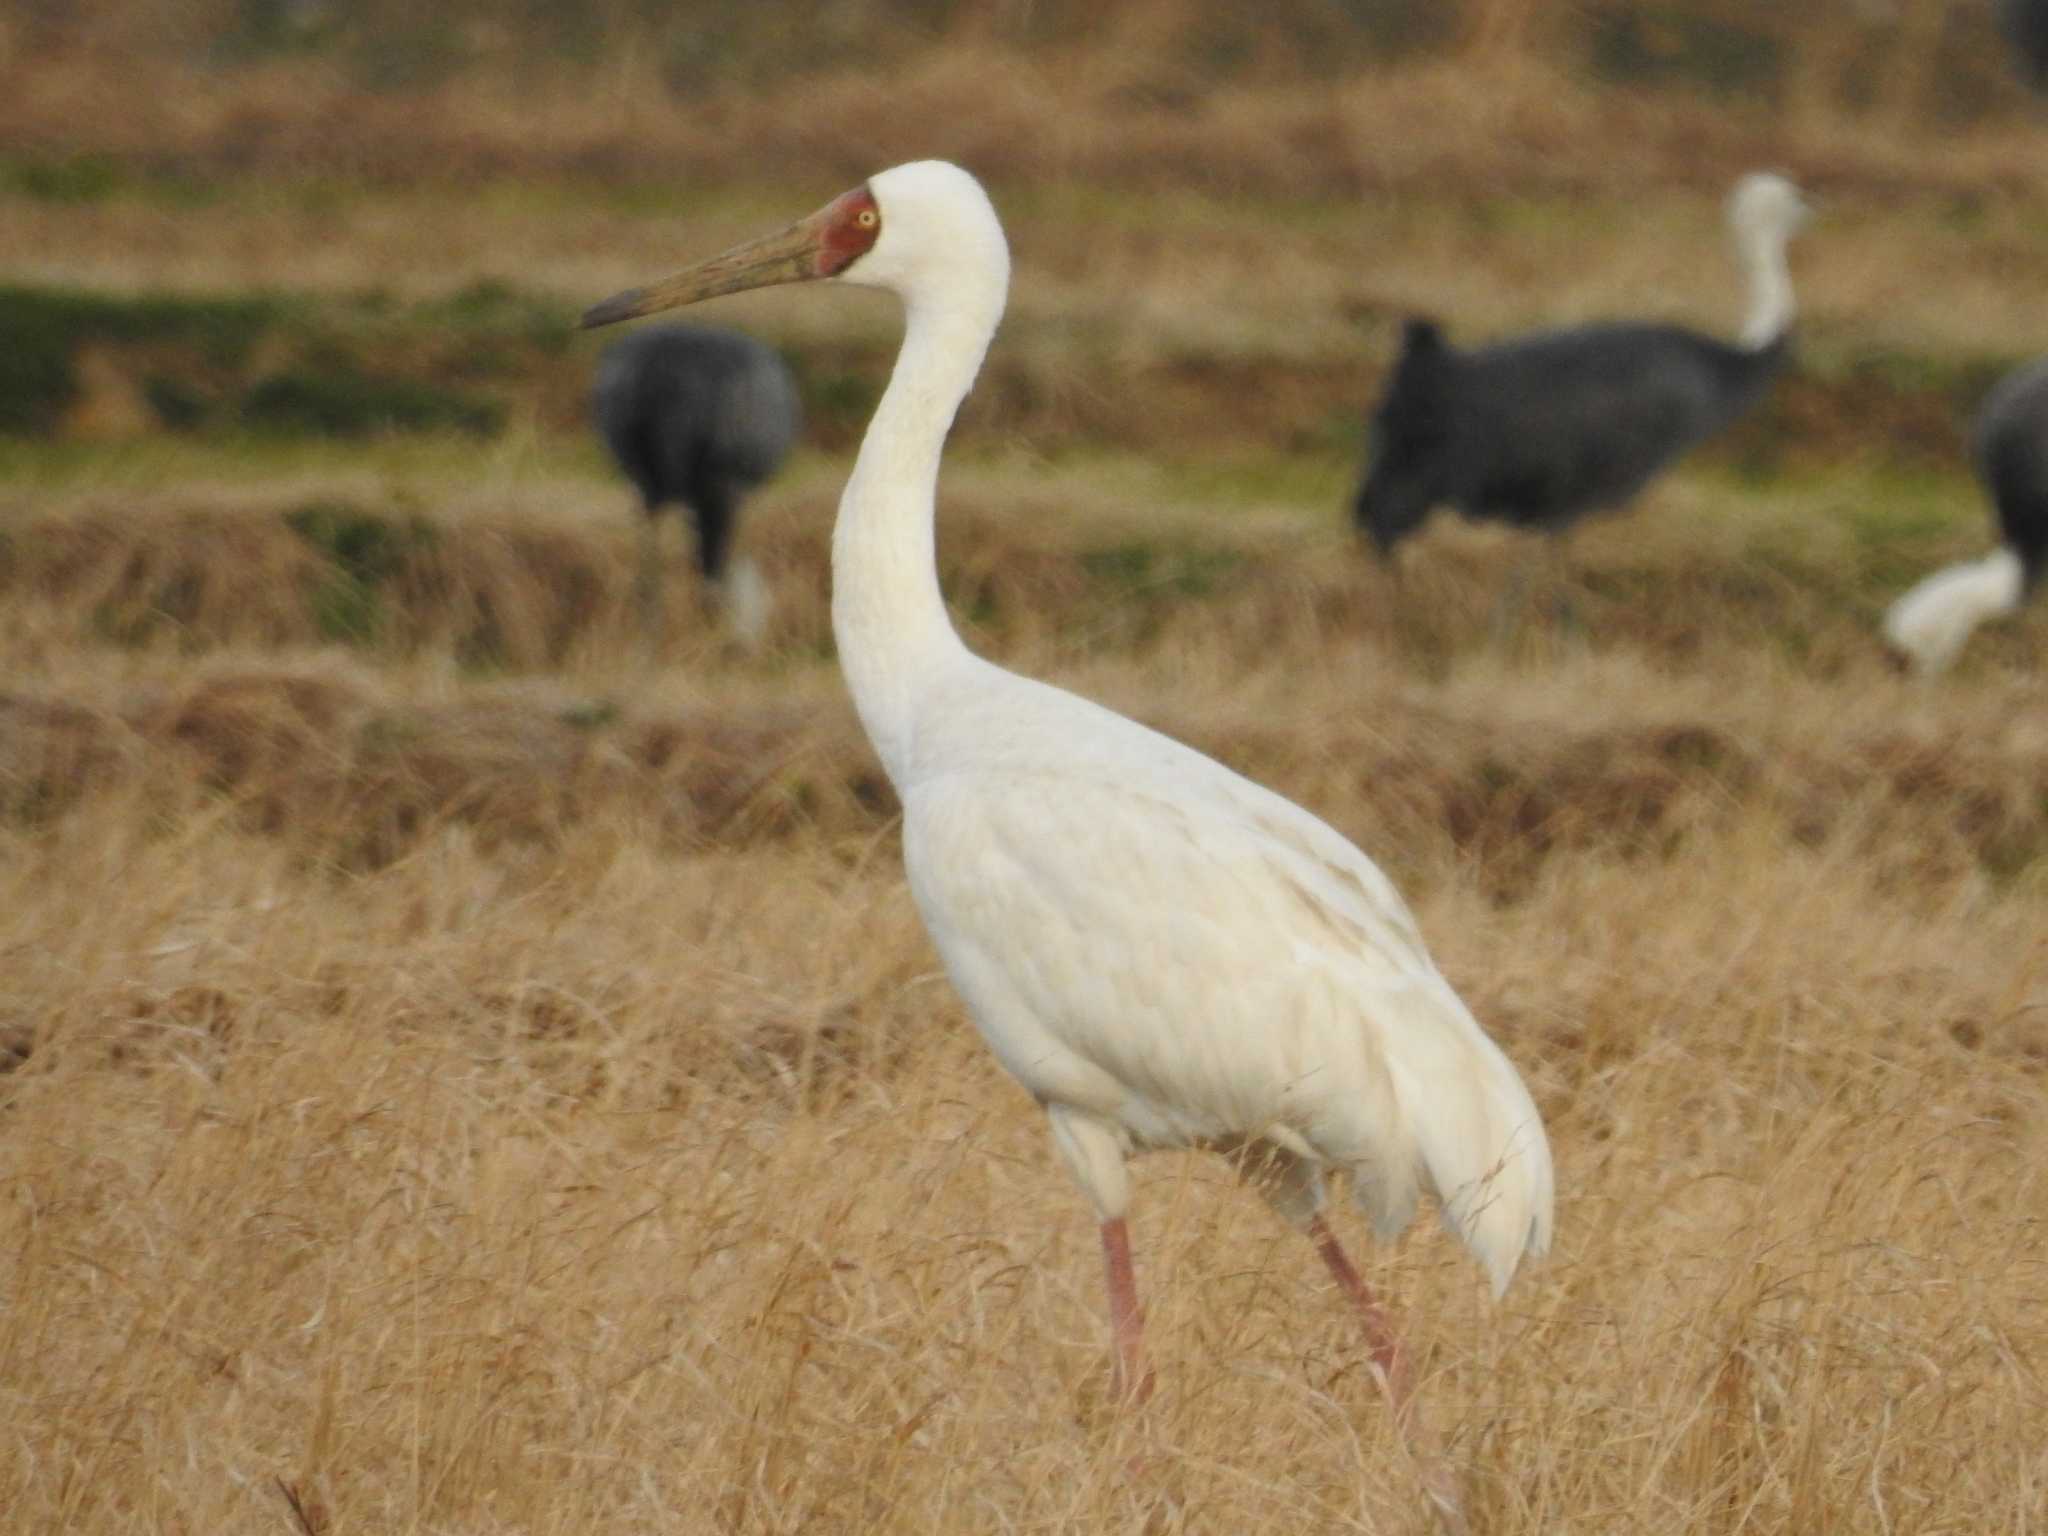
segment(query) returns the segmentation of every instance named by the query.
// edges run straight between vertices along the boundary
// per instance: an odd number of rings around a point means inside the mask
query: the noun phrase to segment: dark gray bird
[[[742,499],[777,470],[802,426],[801,405],[789,371],[774,351],[748,336],[722,329],[671,325],[640,329],[607,348],[598,362],[591,404],[596,423],[615,458],[639,492],[645,511],[638,593],[643,622],[653,634],[660,621],[659,515],[672,502],[688,508],[695,519],[698,564],[708,590],[744,644],[757,644],[766,629],[769,593],[752,562],[731,552],[735,523]]]
[[[1998,9],[1999,22],[2014,55],[2014,65],[2024,83],[2037,90],[2048,90],[2048,0],[1999,0]]]
[[[1385,555],[1445,503],[1467,515],[1558,533],[1588,513],[1625,504],[1658,472],[1751,406],[1786,362],[1795,308],[1784,250],[1809,213],[1797,189],[1781,176],[1754,172],[1739,181],[1727,205],[1731,234],[1752,290],[1748,318],[1734,345],[1670,324],[1604,323],[1540,333],[1472,350],[1453,349],[1430,320],[1409,320],[1400,357],[1372,423],[1371,465],[1353,506],[1356,522]]]
[[[2048,357],[2009,372],[1986,398],[1975,418],[1972,447],[1976,471],[1994,508],[2001,543],[1989,556],[1948,567],[1922,580],[1895,602],[1884,619],[1884,636],[1923,675],[1937,674],[1953,663],[1977,625],[1990,618],[2016,611],[2048,568]]]

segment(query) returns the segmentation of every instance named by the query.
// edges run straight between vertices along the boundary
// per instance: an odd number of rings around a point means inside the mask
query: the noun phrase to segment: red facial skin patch
[[[818,252],[818,276],[835,277],[873,246],[880,233],[881,215],[876,200],[864,184],[843,194],[826,207],[818,216],[821,229]]]

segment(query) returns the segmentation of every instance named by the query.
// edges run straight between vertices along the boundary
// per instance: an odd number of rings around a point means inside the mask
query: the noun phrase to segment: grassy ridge
[[[16,285],[0,287],[0,323],[12,341],[7,362],[0,366],[0,431],[22,434],[113,433],[157,430],[355,437],[398,431],[455,430],[488,436],[503,427],[506,406],[477,388],[478,382],[535,375],[538,361],[565,351],[567,328],[558,314],[540,318],[503,291],[479,286],[398,316],[379,299],[316,303],[270,295],[210,299],[183,295],[118,296]]]
[[[227,442],[244,436],[354,439],[416,432],[496,436],[514,419],[556,432],[582,431],[589,345],[574,343],[574,311],[561,301],[486,280],[439,299],[402,302],[374,295],[127,296],[23,285],[0,286],[0,323],[13,343],[0,368],[0,434],[45,438],[114,438],[168,431]],[[1192,443],[1211,456],[1275,451],[1338,460],[1355,451],[1370,396],[1363,363],[1399,318],[1392,312],[1352,315],[1359,342],[1351,355],[1303,357],[1249,350],[1186,351],[1123,369],[1126,388],[1074,389],[1076,369],[1106,374],[1118,364],[1078,354],[1072,338],[1041,344],[1025,324],[1018,345],[997,352],[963,416],[969,432],[1059,445],[1061,452],[1178,453]],[[1907,466],[1954,462],[1961,422],[2017,355],[1916,351],[1822,335],[1807,339],[1798,370],[1780,383],[1759,411],[1702,453],[1760,475],[1870,453]],[[857,439],[890,363],[886,343],[810,341],[790,351],[815,444],[840,451]]]
[[[1532,608],[1527,644],[1571,643],[1548,634],[1550,604],[1568,608],[1567,630],[1689,670],[1756,649],[1817,675],[1858,674],[1877,663],[1876,616],[1926,567],[1982,548],[1986,516],[1962,478],[1864,471],[1763,485],[1742,476],[1691,475],[1656,492],[1643,510],[1588,524],[1518,600],[1539,560],[1524,540],[1442,518],[1394,573],[1375,565],[1348,530],[1342,496],[1301,502],[1297,466],[1274,460],[1240,460],[1224,474],[1153,475],[1125,460],[1085,458],[1033,486],[1008,460],[963,461],[947,506],[940,575],[956,612],[980,643],[1000,651],[1043,650],[1065,662],[1201,645],[1251,666],[1279,639],[1395,648],[1425,672],[1489,653],[1517,601]],[[365,495],[343,479],[233,495],[69,492],[48,512],[25,500],[0,517],[0,653],[61,634],[66,644],[188,655],[337,644],[393,660],[440,654],[479,672],[619,664],[642,645],[633,616],[634,538],[623,491],[575,476],[452,496],[431,474],[416,484]],[[829,536],[834,488],[831,469],[760,497],[748,542],[778,591],[772,653],[807,665],[830,656]],[[715,644],[685,563],[670,563],[671,649]],[[1986,659],[2022,657],[2034,631],[2029,615],[1983,640]]]
[[[1442,836],[1499,891],[1525,890],[1551,857],[1587,846],[1675,857],[1737,806],[1795,842],[1857,818],[1887,860],[1962,859],[2003,884],[2048,871],[2048,760],[2022,740],[1988,754],[1875,722],[1833,734],[1820,727],[1838,693],[1883,698],[1900,688],[1872,636],[1882,604],[1917,569],[1982,543],[1974,509],[1871,479],[1885,493],[1834,514],[1796,501],[1747,507],[1743,489],[1692,478],[1640,513],[1584,529],[1564,570],[1538,575],[1511,642],[1498,629],[1528,560],[1521,541],[1440,527],[1395,577],[1372,567],[1339,529],[1273,511],[1191,501],[1170,519],[1098,489],[1092,504],[1051,488],[1021,495],[1005,470],[969,468],[947,511],[941,580],[976,646],[1031,670],[1093,675],[1150,714],[1147,675],[1285,676],[1291,658],[1334,653],[1356,658],[1368,680],[1306,743],[1292,714],[1269,726],[1255,712],[1204,712],[1162,722],[1258,776],[1315,800],[1356,796],[1394,818],[1359,831],[1373,847],[1409,850]],[[659,658],[647,655],[636,617],[632,539],[626,520],[473,509],[455,518],[329,494],[278,504],[80,503],[0,539],[0,654],[39,658],[50,684],[9,696],[0,813],[27,828],[153,790],[159,818],[221,804],[328,861],[377,867],[458,824],[484,838],[567,845],[589,824],[624,820],[674,849],[883,833],[894,803],[836,698],[827,600],[829,501],[813,492],[770,499],[750,524],[750,544],[779,596],[769,653],[749,662],[729,655],[678,563]],[[1483,721],[1526,680],[1613,663],[1714,689],[1737,674],[1807,697],[1737,732],[1704,707],[1632,722],[1627,708],[1574,724],[1573,686],[1544,683],[1552,712]],[[1964,675],[2019,683],[2040,640],[2039,614],[1981,637]],[[638,670],[659,660],[709,690],[675,715],[635,706]],[[1408,691],[1493,678],[1469,714]],[[422,667],[458,682],[454,696],[374,681]],[[313,647],[345,648],[358,662],[305,669],[292,659]],[[1358,710],[1376,723],[1346,735]]]
[[[703,707],[672,714],[560,687],[483,688],[448,701],[409,697],[370,674],[334,665],[215,668],[85,707],[48,695],[0,693],[0,823],[32,829],[145,797],[159,817],[188,819],[210,806],[332,868],[381,869],[460,827],[486,852],[505,844],[566,848],[593,827],[630,827],[648,846],[679,854],[767,847],[820,837],[855,845],[886,833],[899,810],[844,705]],[[1348,832],[1425,870],[1465,861],[1493,901],[1519,904],[1562,862],[1679,864],[1741,820],[1790,845],[1836,844],[1913,878],[1973,871],[2000,886],[2048,898],[2048,744],[2017,738],[1955,746],[1922,727],[1867,718],[1825,739],[1782,719],[1735,728],[1678,715],[1650,721],[1533,711],[1509,725],[1455,701],[1423,701],[1382,686],[1315,730],[1209,705],[1186,719],[1151,711],[1153,722],[1279,789],[1312,800],[1357,803]]]

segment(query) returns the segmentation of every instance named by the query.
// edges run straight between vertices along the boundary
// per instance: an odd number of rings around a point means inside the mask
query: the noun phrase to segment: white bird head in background
[[[1738,238],[1761,237],[1781,243],[1808,225],[1814,209],[1794,183],[1784,176],[1774,172],[1758,171],[1744,174],[1733,187],[1727,202],[1727,219]]]

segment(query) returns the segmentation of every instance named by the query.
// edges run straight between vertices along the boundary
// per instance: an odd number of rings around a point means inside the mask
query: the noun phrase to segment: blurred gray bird
[[[659,633],[661,614],[660,512],[672,502],[688,508],[695,521],[698,563],[709,597],[725,614],[735,636],[751,648],[764,637],[770,612],[770,593],[752,561],[731,551],[738,512],[743,499],[777,470],[802,427],[801,404],[788,369],[774,351],[752,338],[730,330],[669,324],[636,331],[606,349],[598,362],[592,396],[593,417],[611,452],[640,495],[645,512],[637,593],[642,620],[651,640]]]
[[[1422,525],[1436,505],[1451,504],[1467,516],[1559,533],[1589,513],[1623,505],[1682,454],[1729,423],[1757,400],[1788,359],[1795,305],[1784,253],[1791,237],[1810,216],[1806,203],[1789,180],[1756,172],[1741,178],[1728,201],[1729,228],[1752,291],[1741,336],[1731,343],[1670,324],[1606,323],[1542,332],[1467,351],[1450,346],[1435,323],[1413,318],[1406,325],[1403,349],[1372,423],[1372,463],[1353,504],[1356,523],[1384,556]]]
[[[1921,675],[1932,676],[1950,667],[1979,623],[2017,610],[2048,568],[2048,359],[2037,360],[2006,375],[1981,405],[1974,422],[1973,453],[1977,474],[1993,505],[2001,541],[1991,555],[1945,568],[1922,580],[1893,604],[1884,621],[1885,638]]]
[[[1998,0],[1998,20],[2013,53],[2014,67],[2024,82],[2036,90],[2048,89],[2048,0]]]

